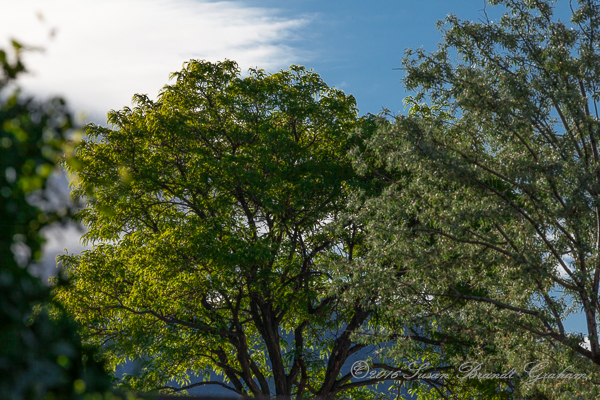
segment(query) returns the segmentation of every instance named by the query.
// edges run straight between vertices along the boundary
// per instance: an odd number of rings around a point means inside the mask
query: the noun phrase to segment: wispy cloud
[[[29,55],[26,60],[34,75],[21,81],[25,89],[44,95],[60,94],[64,96],[78,109],[82,109],[93,115],[104,115],[110,109],[119,109],[129,104],[133,93],[147,93],[153,98],[167,81],[170,73],[181,69],[183,62],[193,58],[215,61],[227,58],[236,60],[244,70],[255,66],[269,70],[284,68],[291,63],[301,63],[307,60],[308,54],[299,54],[291,44],[299,35],[299,30],[309,22],[307,16],[293,19],[278,17],[277,10],[250,7],[241,2],[227,1],[215,2],[200,0],[22,0],[18,2],[10,0],[0,0],[0,41],[13,37],[27,44],[42,45],[47,51]],[[52,40],[48,37],[52,29],[56,32]]]

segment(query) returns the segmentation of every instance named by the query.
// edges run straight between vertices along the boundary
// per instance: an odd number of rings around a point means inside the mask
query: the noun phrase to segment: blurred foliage
[[[111,380],[102,363],[96,360],[93,349],[82,345],[73,322],[57,307],[53,316],[45,309],[49,299],[49,288],[44,286],[40,280],[29,273],[27,267],[40,258],[43,241],[40,229],[53,223],[66,220],[70,214],[69,205],[51,206],[47,182],[57,163],[61,159],[68,134],[73,130],[72,117],[63,100],[58,98],[42,101],[24,96],[14,86],[15,80],[25,69],[20,57],[23,47],[14,41],[12,51],[0,50],[0,344],[0,398],[8,400],[33,399],[80,399],[113,398],[111,392],[106,392],[111,386]]]

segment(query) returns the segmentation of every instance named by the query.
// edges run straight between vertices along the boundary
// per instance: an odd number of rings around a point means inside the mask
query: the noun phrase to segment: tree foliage
[[[244,79],[234,61],[215,63],[191,60],[174,76],[175,83],[165,86],[155,102],[144,95],[134,96],[135,107],[109,113],[110,128],[88,125],[85,139],[75,151],[82,164],[75,171],[73,196],[88,199],[79,216],[89,230],[83,239],[95,244],[91,250],[59,257],[74,285],[56,290],[57,297],[81,324],[86,341],[99,344],[114,366],[129,360],[142,360],[141,373],[126,376],[122,383],[143,390],[182,391],[199,385],[219,385],[241,395],[318,396],[329,397],[379,381],[352,382],[350,374],[341,374],[347,359],[365,346],[353,342],[350,335],[368,323],[368,313],[359,301],[343,302],[330,289],[332,265],[338,260],[360,256],[360,233],[352,222],[337,224],[352,189],[369,183],[357,177],[346,154],[356,143],[347,133],[369,121],[358,118],[354,98],[326,85],[317,74],[298,66],[272,74],[252,68]],[[203,382],[189,384],[192,375],[204,376]],[[211,370],[224,377],[215,380]]]
[[[506,10],[500,19],[469,22],[450,15],[443,26],[443,40],[436,52],[408,51],[404,64],[406,88],[416,94],[408,99],[409,115],[380,122],[379,133],[369,140],[366,152],[356,154],[360,168],[382,171],[390,184],[383,195],[368,200],[363,220],[369,228],[372,266],[385,259],[391,261],[372,270],[371,281],[385,282],[386,305],[395,305],[394,313],[407,316],[434,335],[446,334],[463,343],[440,359],[441,365],[459,366],[464,361],[482,361],[485,372],[515,369],[524,377],[507,383],[511,395],[535,398],[590,398],[598,393],[598,368],[600,361],[598,326],[600,271],[600,157],[599,153],[600,123],[598,112],[600,65],[599,51],[600,5],[596,2],[582,0],[573,5],[570,23],[554,16],[554,1],[488,1]],[[529,362],[549,362],[543,372],[557,373],[567,369],[588,375],[588,380],[544,379],[528,384],[523,368]],[[584,335],[567,331],[566,318],[579,310],[584,315],[586,330]],[[433,316],[434,323],[425,321],[422,316]]]

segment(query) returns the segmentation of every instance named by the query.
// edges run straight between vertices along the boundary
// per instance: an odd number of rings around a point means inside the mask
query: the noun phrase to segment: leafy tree
[[[511,394],[533,398],[591,398],[597,395],[599,356],[598,325],[600,274],[600,152],[600,122],[598,112],[600,65],[600,5],[594,1],[579,0],[573,5],[570,24],[555,17],[553,1],[533,0],[493,0],[487,4],[503,6],[504,14],[496,21],[467,22],[449,15],[443,28],[443,39],[437,52],[409,51],[404,61],[406,89],[416,92],[409,100],[410,114],[380,124],[379,134],[370,139],[366,153],[356,155],[361,168],[382,169],[390,184],[384,194],[367,201],[365,218],[371,234],[368,239],[372,260],[392,260],[372,270],[371,280],[391,283],[380,287],[396,313],[415,317],[435,315],[433,333],[450,335],[468,344],[445,356],[444,362],[457,366],[464,360],[484,362],[484,371],[516,369],[524,378],[512,382]],[[588,380],[548,379],[528,384],[523,368],[529,362],[548,362],[544,372],[574,371],[587,374]],[[566,330],[566,317],[581,310],[586,322],[585,336]]]
[[[354,343],[350,334],[369,324],[369,315],[361,301],[343,302],[330,289],[332,266],[340,259],[360,256],[360,234],[351,221],[337,226],[351,190],[368,182],[358,179],[346,154],[357,142],[347,134],[359,125],[374,126],[371,120],[358,118],[354,98],[327,86],[317,74],[298,66],[272,74],[254,69],[243,79],[235,62],[212,63],[192,60],[173,76],[177,82],[164,88],[155,102],[143,95],[134,96],[135,108],[109,112],[111,128],[89,125],[76,153],[82,165],[74,171],[73,196],[88,199],[79,216],[89,230],[82,239],[95,244],[91,250],[59,257],[74,285],[56,290],[57,297],[81,325],[86,341],[100,345],[114,367],[128,360],[142,360],[141,373],[125,376],[122,383],[142,390],[181,391],[204,385],[221,385],[240,395],[316,396],[327,397],[361,392],[366,399],[371,393],[360,388],[382,380],[353,381],[341,371],[349,357],[366,346]],[[190,374],[205,376],[202,382],[190,384]],[[211,379],[210,371],[216,371],[223,379]],[[173,379],[179,386],[167,385]]]
[[[15,79],[26,70],[20,58],[22,46],[13,41],[14,52],[0,50],[0,344],[0,396],[7,400],[36,399],[85,399],[94,394],[102,396],[111,386],[111,381],[101,362],[95,361],[93,348],[82,346],[74,324],[60,309],[55,307],[56,318],[51,319],[46,311],[34,313],[34,308],[49,304],[50,290],[28,272],[27,267],[40,257],[43,240],[40,229],[67,216],[69,210],[52,208],[48,200],[47,180],[63,153],[66,136],[72,130],[71,115],[61,98],[42,102],[22,96],[13,86]]]

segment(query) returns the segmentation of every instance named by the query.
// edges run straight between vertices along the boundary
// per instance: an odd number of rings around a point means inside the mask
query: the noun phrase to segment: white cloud
[[[26,61],[34,76],[27,77],[20,82],[26,89],[42,95],[64,95],[76,109],[82,109],[94,116],[104,116],[108,110],[128,106],[134,93],[147,93],[152,99],[167,82],[170,73],[181,69],[183,62],[193,58],[215,61],[227,58],[238,62],[244,72],[249,66],[274,70],[305,61],[308,54],[299,54],[290,45],[298,29],[308,22],[307,18],[285,19],[277,16],[276,10],[252,7],[233,1],[210,2],[202,0],[21,0],[0,0],[0,46],[6,47],[8,37],[13,37],[26,44],[39,45],[46,49],[43,53],[27,55]],[[56,34],[51,40],[48,33],[56,28]],[[43,16],[43,22],[38,18],[38,14]]]
[[[588,350],[592,349],[591,348],[590,342],[588,337],[586,336],[581,344],[581,346]]]

